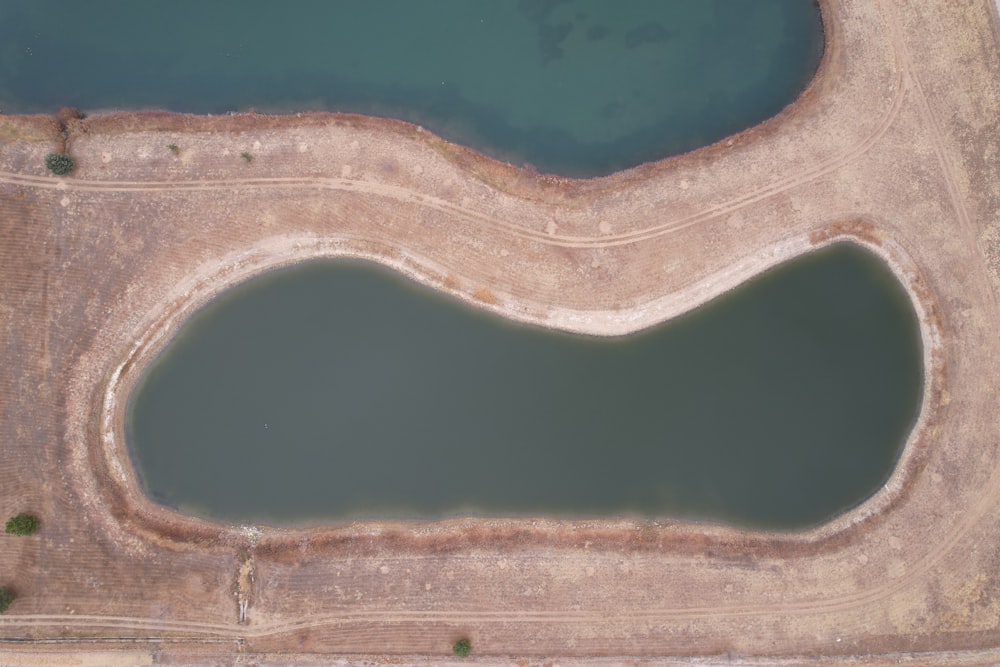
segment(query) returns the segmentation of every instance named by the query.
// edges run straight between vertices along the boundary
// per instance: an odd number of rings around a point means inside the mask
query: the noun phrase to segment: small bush
[[[40,521],[36,516],[23,512],[7,520],[5,529],[6,533],[17,535],[30,535],[36,532],[40,525]]]
[[[53,174],[61,176],[72,172],[75,166],[72,157],[64,153],[50,153],[45,158],[45,165]]]
[[[16,597],[13,592],[6,587],[0,586],[0,613],[2,613],[6,610]]]
[[[249,152],[242,152],[240,155],[242,159],[249,163],[252,161],[253,157]]]
[[[179,154],[179,148],[177,144],[168,144],[167,146],[168,150],[169,150],[176,155]]]
[[[470,640],[466,638],[463,638],[456,641],[453,646],[453,650],[454,654],[460,657],[468,657],[471,652],[471,644]]]

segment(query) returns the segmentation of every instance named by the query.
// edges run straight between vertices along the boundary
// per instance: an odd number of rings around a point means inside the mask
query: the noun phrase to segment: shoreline
[[[178,519],[191,519],[227,532],[242,531],[246,526],[188,514],[158,504],[142,492],[124,434],[129,396],[148,368],[195,312],[224,292],[255,277],[277,269],[320,258],[347,258],[371,261],[466,304],[524,324],[591,336],[626,336],[693,311],[774,268],[836,243],[852,243],[879,257],[905,289],[917,316],[921,339],[924,390],[918,415],[889,477],[875,493],[853,507],[816,526],[801,529],[763,530],[737,526],[717,521],[675,518],[668,515],[649,519],[628,516],[567,519],[538,515],[507,517],[448,516],[439,518],[336,520],[316,524],[288,525],[250,524],[266,541],[299,532],[344,534],[419,530],[462,540],[462,527],[472,520],[486,520],[505,529],[534,533],[540,542],[558,542],[568,526],[623,522],[630,525],[669,525],[675,533],[711,526],[716,531],[774,545],[776,541],[800,546],[833,540],[840,533],[856,529],[899,500],[926,444],[926,432],[942,389],[940,377],[941,334],[919,274],[900,248],[887,249],[873,238],[871,230],[861,224],[842,229],[830,229],[828,234],[792,239],[754,255],[723,275],[717,274],[685,291],[629,313],[559,313],[544,321],[523,317],[523,308],[512,309],[504,294],[498,297],[507,307],[475,300],[433,280],[441,271],[417,258],[393,261],[373,252],[358,252],[345,245],[336,246],[304,238],[270,239],[266,247],[255,247],[238,256],[228,256],[198,270],[190,281],[177,285],[166,309],[154,315],[151,325],[135,335],[136,344],[115,369],[105,391],[101,416],[104,460],[121,488],[115,495],[129,499],[130,513],[153,525],[173,526]],[[547,531],[532,530],[541,521],[549,527]]]
[[[595,181],[690,155],[701,154],[713,147],[731,147],[749,132],[757,133],[766,126],[774,125],[794,107],[798,106],[812,94],[812,88],[821,77],[830,57],[828,45],[833,24],[831,9],[827,0],[812,0],[818,19],[818,59],[815,53],[809,59],[816,64],[815,70],[800,81],[798,93],[788,103],[769,116],[708,143],[678,152],[670,151],[663,155],[610,171],[577,176],[538,169],[524,156],[520,160],[504,157],[509,151],[501,145],[476,148],[459,137],[448,137],[445,128],[426,128],[420,119],[407,120],[377,113],[339,111],[334,108],[312,108],[298,109],[280,104],[271,106],[256,104],[243,108],[212,112],[178,111],[167,106],[120,107],[116,106],[76,107],[71,104],[61,108],[80,112],[80,118],[69,121],[84,120],[99,123],[102,131],[129,126],[129,131],[148,130],[167,131],[174,127],[187,130],[186,123],[192,121],[224,131],[239,131],[243,128],[256,129],[264,127],[293,126],[316,118],[321,123],[375,120],[428,134],[457,153],[468,153],[472,164],[484,160],[508,167],[528,180],[543,179],[557,179],[570,182]],[[45,110],[30,106],[28,110],[6,111],[6,117],[24,119],[58,116],[56,109]],[[13,103],[0,101],[0,107],[13,107]],[[248,124],[241,121],[247,118],[251,119]],[[0,116],[4,115],[4,109],[0,108]]]

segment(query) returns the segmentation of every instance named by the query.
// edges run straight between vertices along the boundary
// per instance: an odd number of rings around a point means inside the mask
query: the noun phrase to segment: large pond
[[[408,0],[318,0],[283,3],[270,0],[172,0],[168,2],[5,0],[0,5],[0,107],[4,112],[51,111],[64,104],[88,109],[157,107],[208,114],[252,108],[276,111],[329,109],[400,118],[421,124],[443,136],[513,162],[568,175],[598,175],[704,146],[773,116],[799,95],[816,70],[824,45],[820,17],[813,0],[437,0],[431,3]]]
[[[601,339],[512,324],[421,288],[380,267],[353,261],[317,261],[266,274],[232,289],[197,313],[152,366],[131,397],[126,437],[145,488],[152,497],[184,511],[235,522],[293,523],[380,517],[443,517],[451,514],[688,517],[757,527],[798,528],[820,522],[868,498],[889,476],[919,410],[922,382],[921,347],[915,313],[903,289],[880,260],[855,246],[837,245],[781,266],[680,319],[623,338]]]

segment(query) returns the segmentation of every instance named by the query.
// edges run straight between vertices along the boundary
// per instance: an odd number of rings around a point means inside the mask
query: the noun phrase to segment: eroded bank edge
[[[249,540],[279,548],[284,539],[297,543],[306,535],[318,544],[339,545],[360,537],[421,549],[421,541],[456,542],[468,547],[474,535],[491,541],[502,535],[547,545],[574,545],[587,533],[619,545],[634,543],[636,531],[642,531],[644,545],[711,543],[725,552],[728,544],[744,553],[756,546],[772,552],[779,545],[790,555],[808,553],[853,537],[901,500],[922,466],[944,391],[941,330],[933,297],[908,253],[894,241],[884,239],[875,226],[864,221],[837,225],[783,241],[735,263],[676,294],[669,294],[626,312],[588,312],[551,308],[539,319],[537,305],[519,303],[501,292],[489,302],[453,288],[439,266],[409,253],[349,239],[278,237],[202,266],[195,274],[175,287],[163,310],[151,315],[131,344],[121,344],[112,364],[105,353],[100,391],[74,384],[71,400],[85,400],[88,395],[101,403],[97,438],[92,427],[79,434],[88,451],[74,470],[90,475],[83,482],[87,497],[103,500],[99,512],[117,525],[117,533],[183,548],[210,538],[220,546],[240,544]],[[377,262],[418,282],[506,318],[531,324],[596,335],[619,335],[645,328],[692,310],[776,266],[829,245],[843,242],[854,243],[882,258],[907,291],[920,323],[924,372],[924,388],[919,415],[889,479],[873,496],[827,523],[805,531],[760,531],[692,521],[624,519],[562,520],[543,518],[450,518],[422,521],[360,521],[310,528],[285,528],[233,526],[182,514],[151,501],[141,490],[123,435],[129,396],[149,365],[192,314],[218,294],[261,273],[311,259],[347,257]]]

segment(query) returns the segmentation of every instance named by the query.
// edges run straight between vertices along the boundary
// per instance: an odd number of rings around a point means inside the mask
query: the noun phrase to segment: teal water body
[[[225,293],[193,316],[150,369],[130,399],[126,439],[148,495],[187,512],[228,521],[291,524],[366,518],[432,518],[460,514],[502,515],[690,517],[756,527],[799,528],[820,522],[868,498],[888,478],[918,413],[922,387],[921,345],[915,313],[903,289],[880,260],[855,246],[837,245],[781,266],[679,319],[627,337],[601,339],[512,324],[417,286],[380,267],[353,261],[317,261],[265,274]]]
[[[0,5],[0,107],[5,113],[52,111],[65,104],[88,110],[115,108],[159,108],[200,113],[217,113],[254,108],[263,111],[336,110],[398,118],[420,124],[447,138],[517,164],[528,163],[542,171],[579,176],[604,174],[706,145],[772,117],[800,94],[815,72],[823,47],[821,19],[813,0],[438,0],[429,3],[406,0],[306,0],[290,4],[263,0],[125,2],[114,0],[4,0]]]

